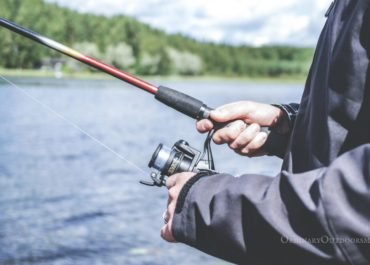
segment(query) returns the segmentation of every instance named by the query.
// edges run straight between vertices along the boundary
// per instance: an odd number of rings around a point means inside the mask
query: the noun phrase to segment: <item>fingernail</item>
[[[268,136],[267,134],[263,134],[263,138],[262,136],[261,139],[262,137],[261,142],[265,142],[267,140]]]

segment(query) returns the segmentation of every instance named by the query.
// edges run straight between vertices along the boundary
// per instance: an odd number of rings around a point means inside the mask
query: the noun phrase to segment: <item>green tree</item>
[[[132,47],[129,45],[123,42],[120,43],[116,45],[108,46],[107,51],[106,49],[105,58],[106,62],[124,70],[130,70],[136,62]]]
[[[256,48],[245,45],[237,46],[200,42],[180,34],[169,35],[160,30],[155,29],[132,18],[121,15],[110,17],[88,14],[84,14],[41,0],[0,0],[0,16],[11,20],[24,26],[65,44],[76,47],[83,52],[87,53],[94,57],[103,58],[118,67],[135,73],[165,75],[171,74],[192,75],[206,74],[211,75],[246,76],[301,76],[306,75],[313,56],[313,48],[300,48],[285,46],[268,46]],[[4,29],[0,28],[0,66],[10,68],[40,68],[44,58],[59,58],[64,56]]]

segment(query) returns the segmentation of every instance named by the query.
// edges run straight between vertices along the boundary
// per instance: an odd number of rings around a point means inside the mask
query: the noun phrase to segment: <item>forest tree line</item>
[[[306,75],[313,56],[313,48],[302,48],[283,46],[271,46],[261,47],[237,46],[200,42],[180,34],[167,34],[162,31],[151,27],[132,18],[122,15],[109,17],[91,14],[84,14],[50,3],[46,3],[42,0],[0,0],[0,17],[8,19],[67,45],[75,48],[83,53],[100,59],[121,69],[144,75],[210,75],[233,76],[264,77],[291,76],[302,76]],[[82,65],[71,60],[67,60],[64,56],[4,29],[0,29],[0,68],[40,69],[47,60],[60,58],[64,60],[63,69],[67,71],[81,70]]]

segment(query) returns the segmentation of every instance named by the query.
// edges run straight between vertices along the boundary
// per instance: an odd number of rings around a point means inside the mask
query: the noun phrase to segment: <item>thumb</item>
[[[211,119],[217,122],[224,122],[231,121],[239,119],[246,119],[248,116],[249,110],[251,109],[248,103],[245,102],[244,101],[242,105],[241,102],[235,102],[237,103],[233,103],[222,106],[211,112],[210,115]]]

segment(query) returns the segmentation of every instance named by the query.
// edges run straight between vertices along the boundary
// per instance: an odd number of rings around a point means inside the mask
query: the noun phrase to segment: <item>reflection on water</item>
[[[0,264],[28,264],[47,265],[71,264],[75,265],[106,264],[118,265],[125,264],[221,264],[224,263],[183,245],[170,245],[160,240],[159,231],[162,225],[161,216],[166,204],[166,189],[149,188],[138,184],[138,180],[148,177],[94,142],[85,135],[35,103],[17,90],[2,82],[0,88]],[[190,142],[192,146],[200,148],[205,137],[197,134],[194,128],[194,121],[173,111],[153,100],[152,96],[117,81],[93,81],[38,79],[12,79],[16,84],[26,89],[30,94],[46,104],[148,172],[147,163],[156,146],[161,142],[171,146],[177,140],[184,139]],[[186,92],[205,101],[209,106],[216,106],[232,101],[246,99],[267,102],[290,102],[299,100],[301,89],[300,85],[279,85],[245,84],[234,82],[166,82],[167,85]],[[214,152],[218,170],[239,175],[245,173],[262,173],[274,176],[279,170],[281,161],[275,158],[265,158],[251,159],[240,157],[222,147],[216,146]]]

